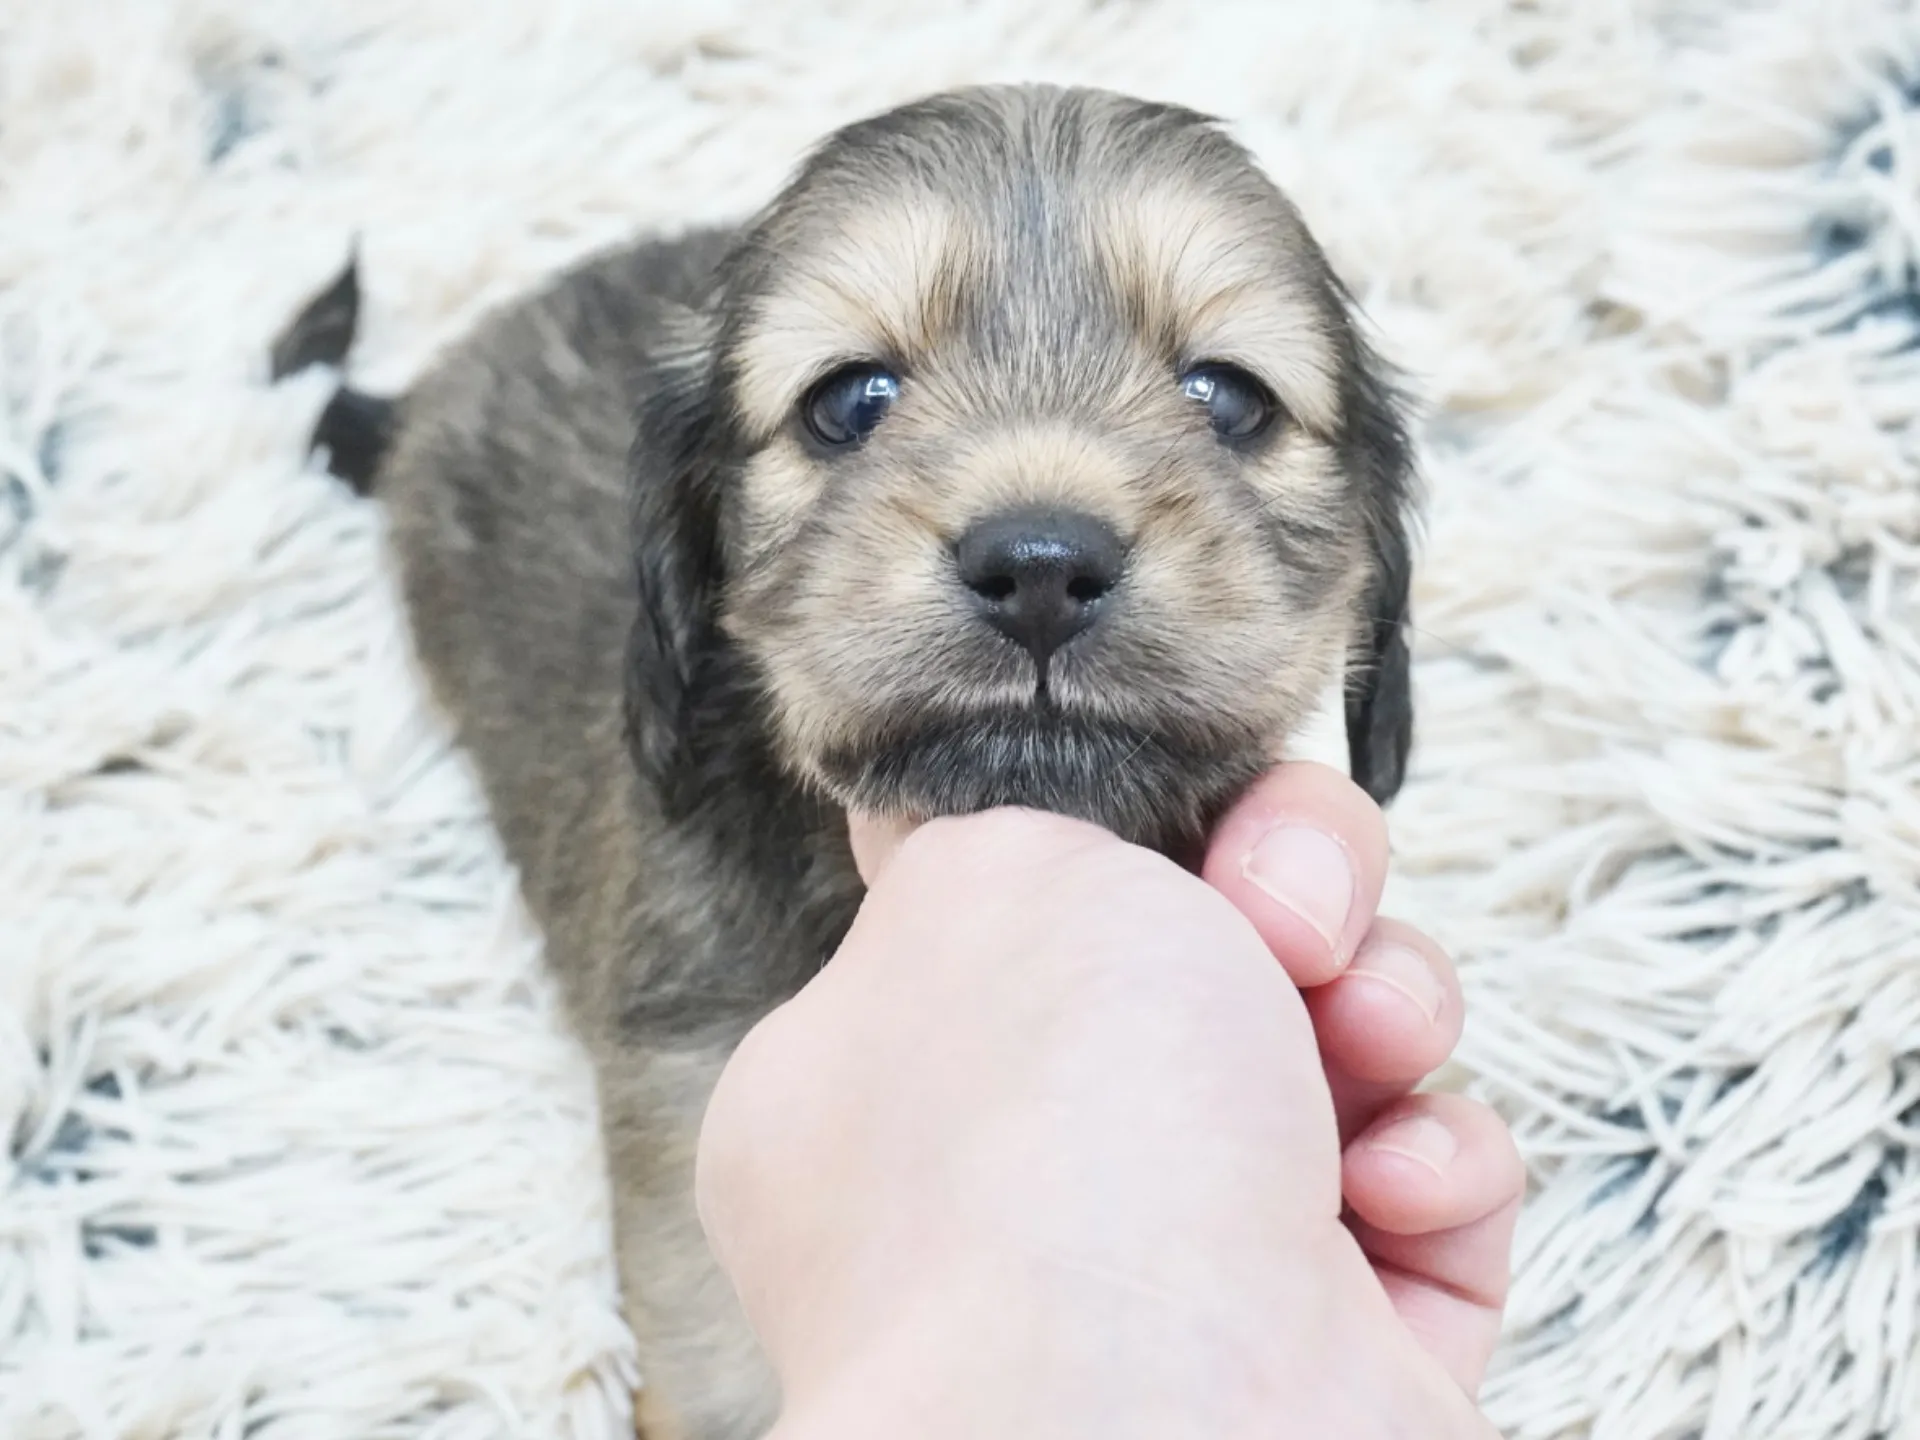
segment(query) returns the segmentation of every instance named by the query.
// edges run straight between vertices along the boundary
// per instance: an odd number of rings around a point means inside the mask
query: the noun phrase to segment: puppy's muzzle
[[[972,594],[979,618],[1028,651],[1044,676],[1048,660],[1057,650],[1097,623],[1109,595],[1121,580],[1127,556],[1126,546],[1112,528],[1092,515],[1044,508],[999,513],[975,523],[962,535],[954,554],[960,579]]]

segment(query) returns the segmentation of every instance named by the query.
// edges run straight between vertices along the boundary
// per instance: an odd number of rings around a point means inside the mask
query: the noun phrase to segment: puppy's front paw
[[[634,1396],[635,1433],[638,1440],[687,1440],[684,1429],[670,1412],[659,1393],[643,1386]]]

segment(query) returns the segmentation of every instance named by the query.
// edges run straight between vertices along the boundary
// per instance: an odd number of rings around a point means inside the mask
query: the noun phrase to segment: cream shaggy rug
[[[358,379],[397,385],[487,305],[636,227],[745,212],[829,126],[928,89],[989,77],[1088,80],[1222,112],[1292,190],[1425,396],[1432,517],[1420,598],[1422,739],[1415,781],[1396,810],[1396,906],[1458,947],[1474,1008],[1461,1071],[1514,1118],[1535,1175],[1506,1350],[1486,1400],[1507,1435],[1640,1440],[1920,1437],[1920,14],[1896,0],[929,1],[7,0],[0,8],[0,1436],[595,1437],[621,1433],[631,1372],[610,1278],[588,1075],[565,1038],[470,778],[421,704],[371,512],[302,463],[324,378],[266,384],[267,339],[359,239],[369,297]]]

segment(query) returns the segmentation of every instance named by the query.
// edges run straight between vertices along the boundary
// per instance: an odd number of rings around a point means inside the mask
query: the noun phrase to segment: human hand
[[[1469,1401],[1495,1334],[1520,1175],[1504,1127],[1471,1101],[1407,1094],[1458,1037],[1459,992],[1443,955],[1410,929],[1374,919],[1386,855],[1380,815],[1342,776],[1293,765],[1268,778],[1219,826],[1203,872],[1214,888],[1087,825],[1017,811],[933,824],[910,839],[867,825],[854,834],[871,895],[840,953],[816,982],[749,1036],[721,1081],[701,1143],[700,1200],[710,1235],[784,1384],[783,1435],[912,1428],[933,1434],[1034,1433],[1486,1434]],[[1321,839],[1283,838],[1277,869],[1247,862],[1278,819]]]

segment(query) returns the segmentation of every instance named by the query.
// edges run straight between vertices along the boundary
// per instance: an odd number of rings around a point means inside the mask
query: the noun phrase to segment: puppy
[[[599,1077],[623,1287],[644,1370],[643,1422],[656,1436],[747,1437],[767,1428],[779,1398],[697,1226],[690,1183],[698,1123],[718,1070],[747,1027],[818,972],[862,894],[845,842],[844,809],[923,817],[1015,803],[1065,811],[1170,852],[1186,851],[1343,673],[1351,772],[1379,799],[1398,789],[1408,749],[1408,447],[1396,403],[1328,265],[1288,201],[1206,117],[1101,92],[1017,86],[941,94],[838,131],[751,224],[646,241],[587,263],[489,321],[395,402],[341,390],[315,433],[336,471],[387,507],[419,654],[477,769]],[[352,328],[351,274],[283,339],[275,367],[315,334],[342,353]]]

